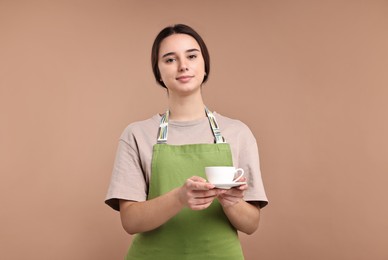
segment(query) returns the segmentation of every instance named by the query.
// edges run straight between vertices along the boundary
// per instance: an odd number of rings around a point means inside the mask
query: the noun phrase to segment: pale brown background
[[[388,258],[388,210],[387,205],[388,155],[388,1],[380,1],[111,1],[1,1],[0,6],[0,170],[1,174],[0,259],[123,259],[131,238],[121,228],[118,214],[104,205],[103,201],[109,181],[118,138],[127,123],[149,117],[166,109],[165,93],[154,83],[149,62],[151,44],[158,31],[167,25],[179,22],[186,23],[197,29],[206,40],[212,57],[212,69],[209,82],[204,88],[206,103],[210,108],[228,116],[238,118],[250,126],[259,143],[263,176],[270,203],[263,211],[260,230],[251,236],[241,236],[247,259],[383,260]]]

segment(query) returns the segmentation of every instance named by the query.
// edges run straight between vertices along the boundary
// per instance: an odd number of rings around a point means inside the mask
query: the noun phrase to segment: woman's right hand
[[[209,183],[203,178],[196,176],[187,179],[183,186],[179,188],[179,199],[182,204],[188,207],[193,210],[201,210],[205,209],[210,206],[213,201],[219,194],[224,193],[224,190],[214,189],[214,185]]]

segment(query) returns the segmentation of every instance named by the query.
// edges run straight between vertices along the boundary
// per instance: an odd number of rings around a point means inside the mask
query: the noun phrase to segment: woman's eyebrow
[[[174,55],[175,55],[175,52],[170,52],[165,54],[161,57],[163,58],[167,56]]]
[[[175,55],[177,53],[173,52],[169,52],[165,54],[161,57],[163,58],[171,55]],[[191,49],[189,49],[185,51],[186,53],[190,52],[194,52],[195,51],[200,52],[200,50],[195,48]]]
[[[191,52],[195,51],[199,52],[201,51],[195,48],[191,49],[190,49],[185,52]]]

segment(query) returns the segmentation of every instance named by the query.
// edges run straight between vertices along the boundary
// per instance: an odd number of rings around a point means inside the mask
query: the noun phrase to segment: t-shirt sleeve
[[[263,183],[262,178],[260,167],[259,153],[257,143],[255,137],[247,126],[244,126],[240,132],[239,141],[239,148],[238,157],[239,167],[243,168],[246,174],[248,185],[248,190],[245,192],[244,199],[245,200],[253,203],[261,208],[266,206],[268,202]]]
[[[142,169],[140,157],[135,138],[129,126],[124,132],[120,138],[116,154],[111,180],[105,200],[105,203],[114,209],[119,211],[119,200],[121,199],[135,201],[145,201],[147,196],[147,187],[144,173]]]

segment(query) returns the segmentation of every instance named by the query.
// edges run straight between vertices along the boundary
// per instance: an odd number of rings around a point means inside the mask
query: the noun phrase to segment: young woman
[[[268,204],[261,178],[256,140],[247,126],[240,121],[231,119],[207,109],[202,98],[201,87],[208,79],[210,68],[210,60],[207,48],[201,37],[189,26],[178,24],[164,29],[157,35],[152,48],[152,63],[154,75],[157,82],[166,89],[168,96],[168,111],[162,115],[158,114],[147,120],[130,124],[121,135],[110,186],[105,202],[114,209],[119,210],[123,227],[130,234],[136,234],[133,240],[126,259],[212,259],[233,260],[244,259],[239,241],[237,231],[252,234],[258,227],[261,208]],[[232,166],[244,168],[246,184],[226,190],[217,188],[206,181],[204,170],[205,166]]]

